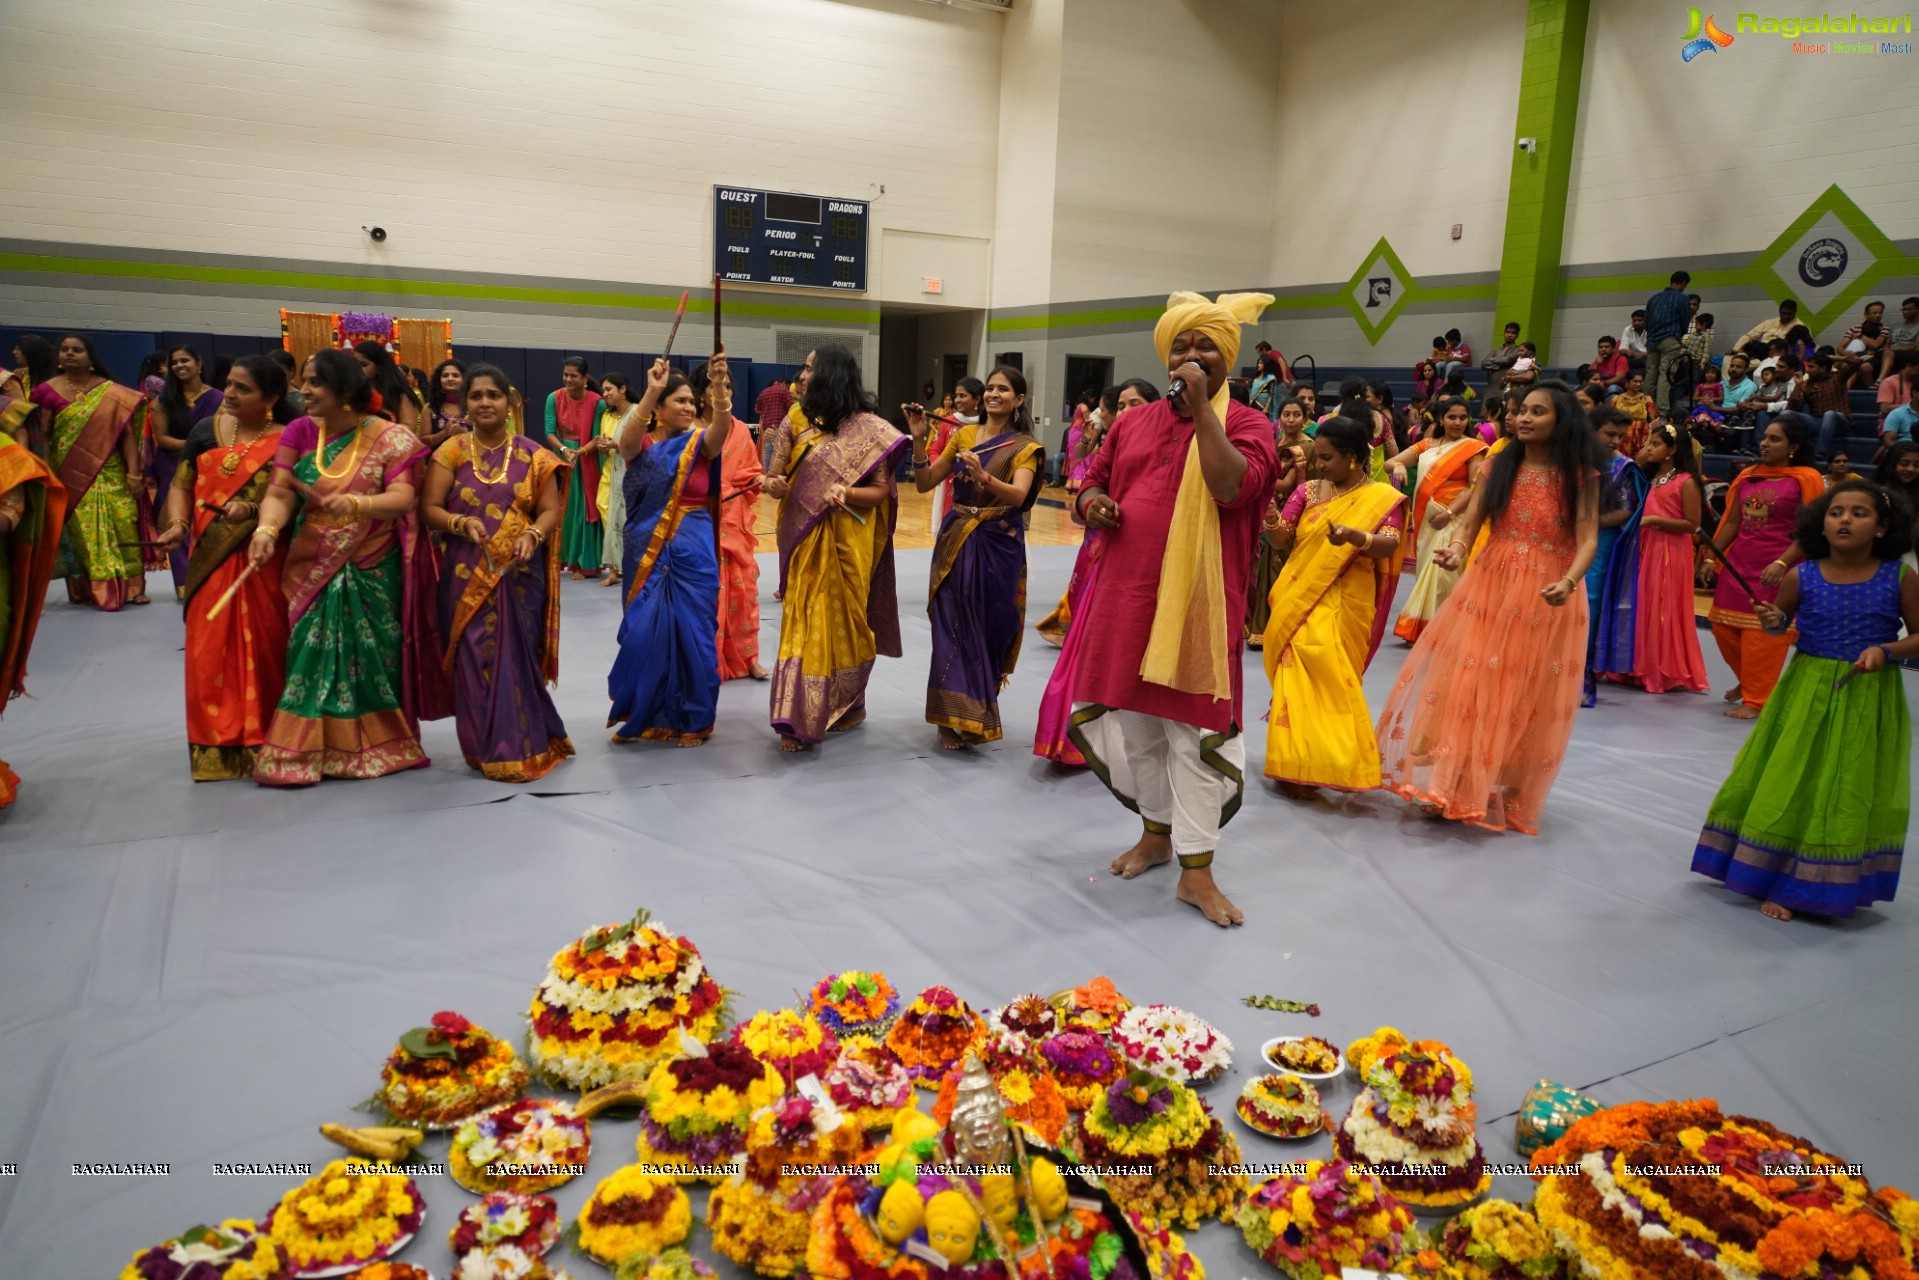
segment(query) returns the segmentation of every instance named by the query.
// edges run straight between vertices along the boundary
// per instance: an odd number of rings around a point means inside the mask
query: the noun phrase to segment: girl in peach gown
[[[1539,815],[1563,758],[1580,698],[1589,609],[1581,581],[1596,551],[1600,451],[1584,413],[1567,385],[1554,380],[1529,390],[1520,409],[1514,443],[1490,462],[1448,544],[1433,553],[1442,567],[1458,568],[1482,523],[1492,533],[1404,664],[1378,723],[1384,789],[1424,805],[1430,814],[1492,830],[1536,834]]]
[[[1652,426],[1637,458],[1642,467],[1651,467],[1653,477],[1640,521],[1634,674],[1649,693],[1662,693],[1675,689],[1704,693],[1709,686],[1698,636],[1694,592],[1694,539],[1703,506],[1703,494],[1687,429],[1667,421]]]

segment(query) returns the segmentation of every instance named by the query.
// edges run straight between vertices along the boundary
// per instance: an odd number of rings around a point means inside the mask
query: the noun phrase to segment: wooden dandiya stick
[[[722,277],[717,272],[713,278],[713,314],[714,348],[715,353],[723,353],[725,349],[722,336]]]
[[[1693,536],[1735,581],[1750,595],[1756,596],[1757,592],[1751,583],[1731,565],[1724,555],[1704,532],[1702,528],[1695,528],[1692,532]]]
[[[1036,1240],[1049,1280],[1057,1280],[1050,1244],[1051,1236],[1048,1225],[1041,1213],[1031,1175],[1031,1160],[1024,1141],[1020,1125],[1015,1122],[1010,1124],[1016,1156],[1018,1176],[1035,1233]]]
[[[172,544],[156,540],[127,540],[121,541],[116,545],[123,548],[145,548],[170,549]]]
[[[221,595],[208,612],[207,617],[210,620],[219,616],[236,595],[244,584],[254,573],[257,566],[250,561],[234,581]]]
[[[678,306],[673,324],[661,358],[669,358],[679,331],[687,306],[690,290],[685,290]]]

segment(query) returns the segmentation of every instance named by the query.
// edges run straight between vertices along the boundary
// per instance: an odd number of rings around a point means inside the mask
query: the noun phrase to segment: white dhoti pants
[[[1148,833],[1170,835],[1173,850],[1183,868],[1210,866],[1223,825],[1238,811],[1243,792],[1244,743],[1239,731],[1218,732],[1134,711],[1110,709],[1098,704],[1075,704],[1068,735],[1100,779],[1122,803],[1139,814]]]

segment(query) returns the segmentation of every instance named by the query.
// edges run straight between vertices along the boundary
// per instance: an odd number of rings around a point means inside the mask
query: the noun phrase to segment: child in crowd
[[[1785,364],[1764,366],[1760,371],[1759,382],[1753,398],[1756,403],[1755,428],[1761,431],[1774,415],[1785,410],[1788,404],[1792,387],[1791,371]]]
[[[1715,445],[1723,444],[1725,437],[1725,415],[1722,409],[1725,390],[1718,367],[1708,363],[1701,371],[1701,381],[1694,387],[1691,412],[1687,424],[1695,439],[1711,439]]]
[[[1466,384],[1464,371],[1455,371],[1445,378],[1442,384],[1439,396],[1460,398],[1470,402],[1477,398],[1476,393]]]
[[[1597,550],[1585,582],[1591,616],[1582,707],[1596,706],[1595,657],[1597,641],[1610,624],[1601,603],[1610,565],[1622,535],[1622,529],[1630,519],[1636,525],[1646,489],[1646,476],[1635,460],[1619,453],[1630,420],[1624,413],[1610,406],[1600,405],[1587,413],[1605,458],[1601,473],[1601,490]]]
[[[1530,341],[1519,344],[1521,353],[1513,365],[1504,375],[1503,382],[1506,387],[1523,390],[1537,382],[1539,378],[1539,370],[1536,345]]]
[[[1632,419],[1621,449],[1635,458],[1647,439],[1647,427],[1656,410],[1652,398],[1644,392],[1644,371],[1634,370],[1627,377],[1626,390],[1613,397],[1612,404]]]
[[[1712,362],[1714,339],[1714,315],[1702,311],[1695,316],[1692,329],[1681,338],[1681,348],[1691,360],[1696,377]]]
[[[1424,438],[1433,432],[1434,424],[1429,408],[1429,396],[1420,393],[1416,387],[1406,412],[1406,432],[1409,439],[1415,440]]]
[[[1691,869],[1759,902],[1766,916],[1789,921],[1796,910],[1837,917],[1895,896],[1909,814],[1911,726],[1897,660],[1919,654],[1919,576],[1900,562],[1912,545],[1913,515],[1900,500],[1869,481],[1849,481],[1805,507],[1794,539],[1807,558],[1787,574],[1775,603],[1754,606],[1764,628],[1776,636],[1798,627],[1797,650],[1710,808],[1692,859]]]
[[[1640,545],[1633,673],[1648,692],[1662,693],[1675,688],[1703,694],[1709,686],[1698,636],[1694,591],[1694,534],[1698,529],[1705,499],[1692,444],[1684,427],[1662,423],[1650,429],[1648,440],[1638,455],[1639,466],[1651,472],[1651,483],[1639,524]]]
[[[1860,480],[1865,477],[1851,470],[1849,454],[1842,449],[1833,453],[1828,463],[1825,485],[1828,492],[1849,481]]]

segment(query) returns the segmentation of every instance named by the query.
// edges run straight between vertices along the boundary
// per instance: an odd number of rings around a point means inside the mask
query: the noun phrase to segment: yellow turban
[[[1221,294],[1215,302],[1195,293],[1179,290],[1168,297],[1166,310],[1155,326],[1154,345],[1163,362],[1169,358],[1173,340],[1182,333],[1197,329],[1207,335],[1224,358],[1229,371],[1238,354],[1241,344],[1241,326],[1255,322],[1266,307],[1274,301],[1272,295],[1260,293]]]
[[[1218,508],[1203,478],[1196,431],[1186,456],[1163,557],[1153,623],[1139,672],[1143,681],[1224,701],[1232,696],[1230,664],[1231,628],[1241,624],[1226,610]],[[1230,371],[1241,344],[1241,326],[1255,321],[1274,298],[1264,293],[1222,294],[1213,302],[1196,293],[1174,292],[1154,330],[1154,344],[1162,360],[1168,360],[1177,335],[1196,329],[1210,337]],[[1212,401],[1212,410],[1223,426],[1229,399],[1224,381]]]

